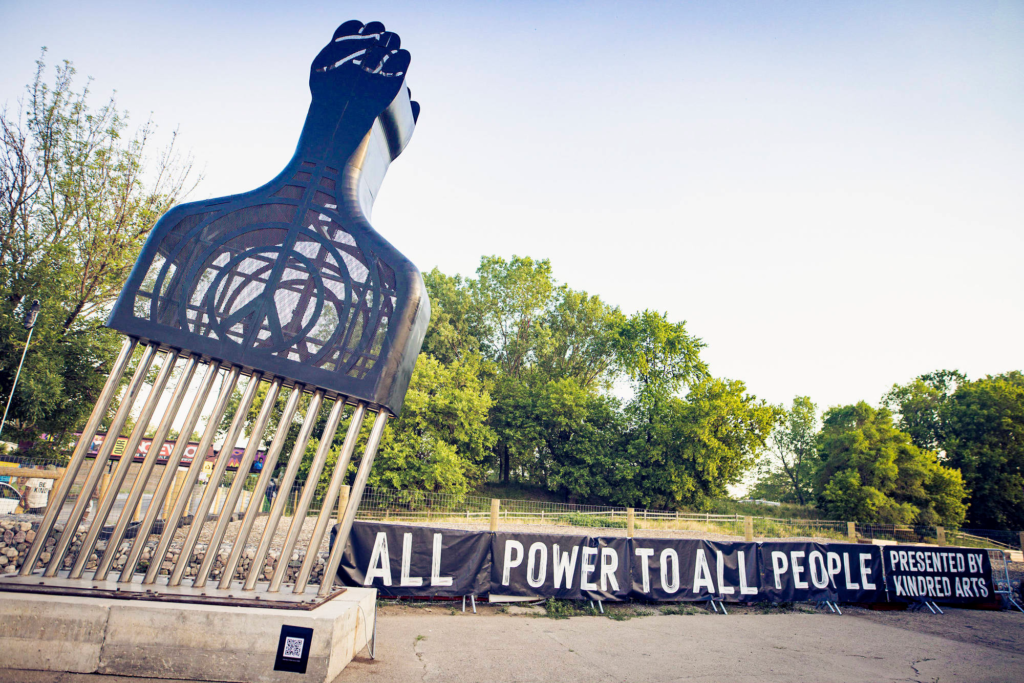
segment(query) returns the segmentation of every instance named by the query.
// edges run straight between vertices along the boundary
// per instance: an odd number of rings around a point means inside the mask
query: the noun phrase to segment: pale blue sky
[[[746,380],[751,391],[776,403],[807,393],[823,407],[865,399],[874,403],[891,384],[937,368],[959,368],[973,377],[1024,367],[1024,224],[1024,2],[482,3],[248,3],[26,2],[0,1],[0,101],[13,105],[31,75],[40,45],[49,46],[49,60],[71,59],[93,82],[98,101],[112,90],[139,123],[150,111],[165,135],[175,127],[207,175],[196,199],[252,189],[274,175],[291,155],[308,104],[308,63],[343,20],[382,20],[414,55],[408,83],[424,109],[413,142],[389,172],[375,210],[374,225],[422,269],[472,274],[482,254],[549,256],[559,279],[632,312],[640,307],[665,311],[707,342],[706,357],[716,375]]]

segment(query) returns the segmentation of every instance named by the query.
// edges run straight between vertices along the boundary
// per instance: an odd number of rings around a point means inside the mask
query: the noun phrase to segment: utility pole
[[[33,300],[32,305],[26,313],[24,325],[29,332],[18,369],[16,373],[7,404],[4,411],[3,417],[0,421],[0,435],[5,425],[7,416],[13,397],[31,339],[38,314],[41,307],[39,300]]]

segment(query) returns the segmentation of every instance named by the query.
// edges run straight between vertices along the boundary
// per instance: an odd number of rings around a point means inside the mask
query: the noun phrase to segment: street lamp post
[[[39,300],[33,300],[31,307],[27,312],[24,322],[25,327],[29,332],[18,369],[16,373],[7,404],[4,411],[3,417],[0,421],[0,435],[5,425],[7,416],[27,352],[28,347],[31,339],[38,314],[41,307]]]

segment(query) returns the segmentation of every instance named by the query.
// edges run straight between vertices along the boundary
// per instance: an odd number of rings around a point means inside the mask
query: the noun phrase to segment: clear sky
[[[194,199],[250,190],[273,176],[291,156],[308,104],[307,71],[312,58],[345,19],[382,20],[413,54],[409,83],[423,109],[413,142],[390,170],[373,216],[374,226],[422,268],[470,275],[484,254],[550,257],[557,278],[631,312],[644,307],[666,312],[708,343],[705,355],[715,375],[745,380],[752,392],[775,403],[809,394],[822,408],[863,399],[875,403],[892,384],[938,368],[958,368],[972,377],[1024,368],[1024,2],[608,2],[202,2],[198,3],[0,1],[0,101],[15,106],[43,44],[51,63],[69,58],[92,83],[97,103],[113,89],[138,124],[150,113],[165,135],[176,127],[207,177]]]

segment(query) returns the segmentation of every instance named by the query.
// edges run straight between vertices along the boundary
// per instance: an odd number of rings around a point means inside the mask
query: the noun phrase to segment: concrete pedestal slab
[[[330,683],[373,636],[375,589],[353,588],[311,611],[300,611],[246,607],[232,607],[14,593],[0,595],[0,651],[4,652],[6,668],[198,680],[274,683]],[[306,674],[273,671],[282,625],[313,628]]]

